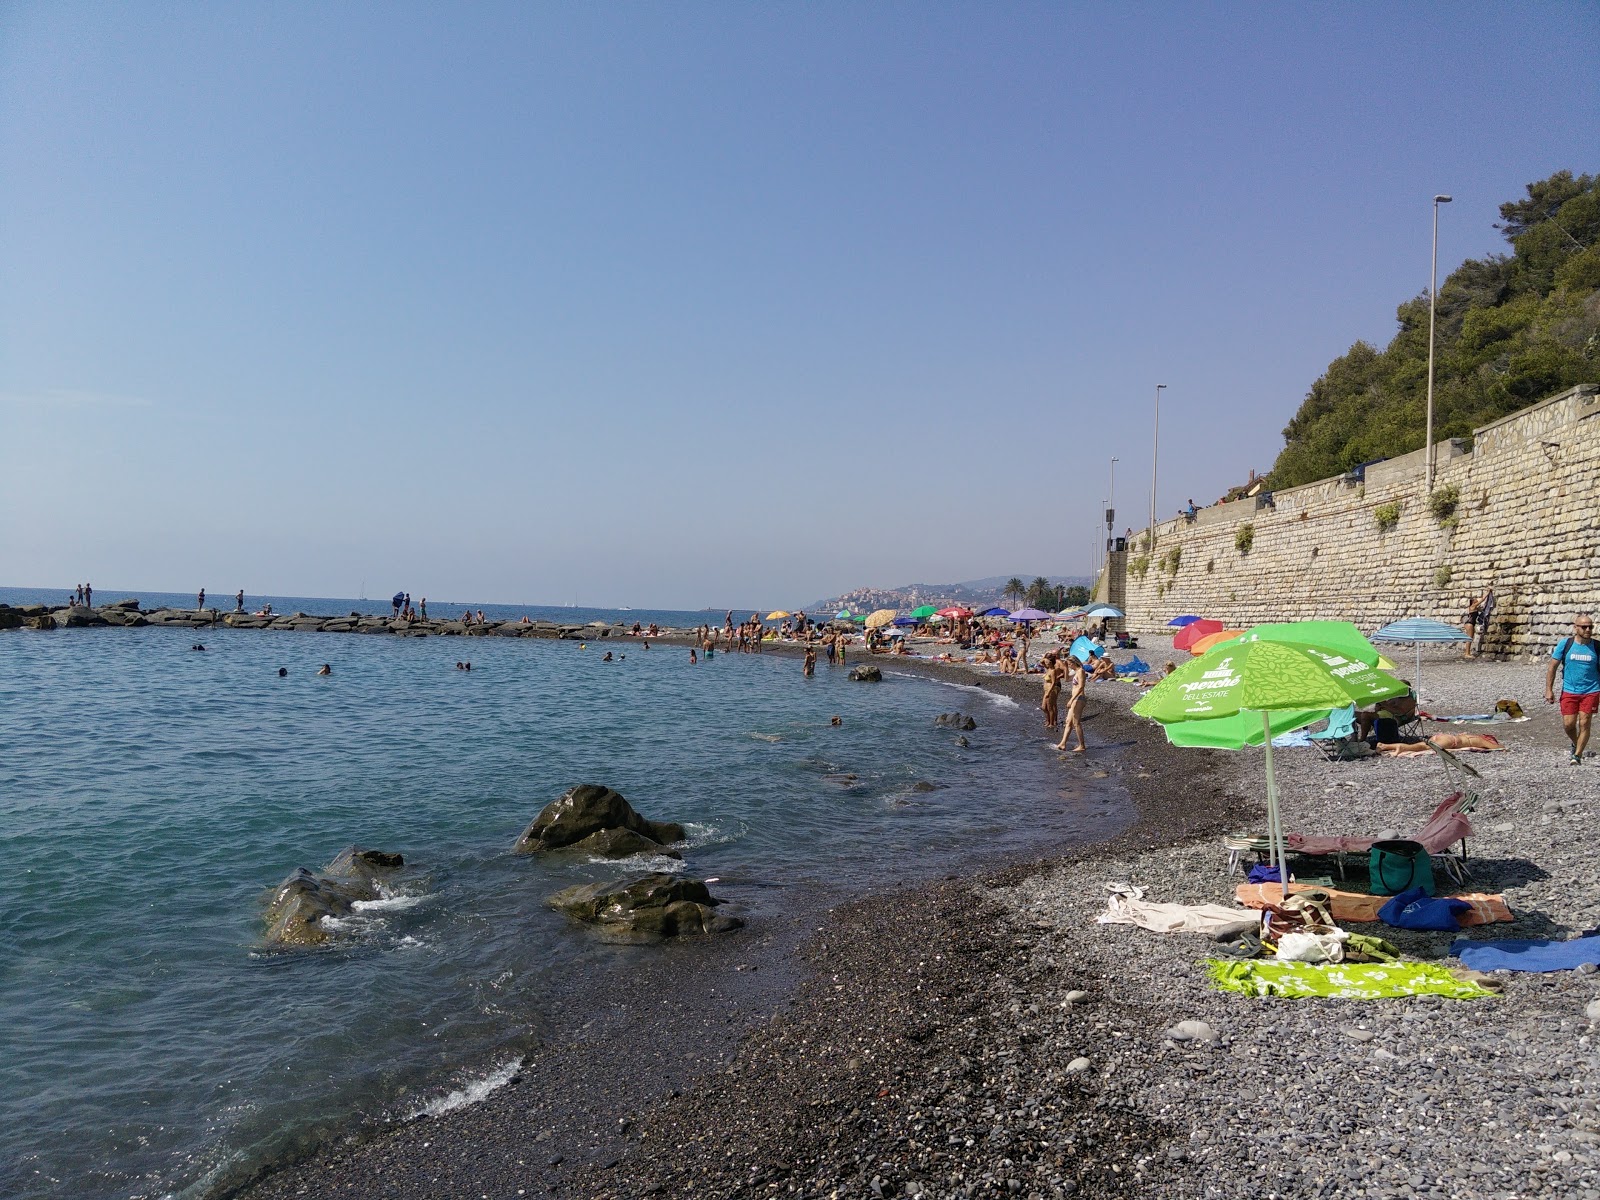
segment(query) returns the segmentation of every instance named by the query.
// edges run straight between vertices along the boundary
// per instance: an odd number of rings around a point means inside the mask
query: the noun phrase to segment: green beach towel
[[[1374,999],[1433,994],[1458,999],[1490,998],[1496,993],[1458,978],[1441,966],[1419,963],[1347,963],[1333,964],[1290,962],[1207,960],[1207,970],[1217,989],[1250,995],[1295,998],[1312,997]]]

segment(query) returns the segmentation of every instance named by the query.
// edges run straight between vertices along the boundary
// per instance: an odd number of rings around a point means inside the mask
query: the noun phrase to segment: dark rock
[[[623,797],[612,789],[596,784],[580,784],[570,789],[562,796],[545,807],[518,839],[514,849],[521,854],[570,846],[604,830],[629,830],[662,845],[683,840],[685,833],[682,826],[674,823],[650,821],[637,813]]]
[[[911,790],[915,793],[926,793],[938,790],[938,785],[929,781],[919,781],[913,785]]]
[[[266,903],[266,941],[273,945],[305,947],[324,944],[332,935],[323,918],[349,916],[356,901],[377,899],[380,893],[377,881],[403,865],[402,855],[350,846],[318,873],[300,867],[276,888]]]
[[[739,928],[742,924],[737,918],[716,915],[713,908],[722,902],[712,897],[702,881],[667,874],[655,873],[615,882],[578,885],[549,896],[546,903],[574,919],[597,926],[602,937],[609,941],[646,942],[677,936],[710,934]]]
[[[876,666],[872,665],[853,667],[849,673],[848,678],[853,681],[870,682],[882,682],[882,671]]]
[[[959,712],[941,714],[934,719],[934,725],[955,728],[965,731],[974,731],[977,727],[976,721],[971,717]]]
[[[966,748],[970,745],[968,739],[963,736],[957,738],[955,743],[957,747]]]
[[[141,602],[135,598],[128,598],[116,601],[102,607],[116,609],[126,611],[138,611]]]
[[[39,630],[53,630],[58,627],[55,619],[47,612],[30,618],[27,623],[28,628]]]
[[[658,854],[673,858],[682,858],[678,851],[667,848],[652,838],[627,828],[612,828],[596,832],[566,847],[574,851],[605,858],[622,858],[640,854]]]
[[[0,605],[0,630],[21,628],[25,622],[25,618],[22,612],[8,606]]]

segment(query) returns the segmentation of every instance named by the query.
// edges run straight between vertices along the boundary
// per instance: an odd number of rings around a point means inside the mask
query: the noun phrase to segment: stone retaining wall
[[[1199,511],[1194,522],[1179,519],[1157,524],[1153,552],[1144,553],[1146,530],[1126,553],[1113,553],[1099,591],[1128,612],[1127,627],[1137,632],[1163,632],[1170,617],[1187,612],[1218,618],[1234,628],[1271,620],[1346,619],[1369,631],[1403,616],[1422,615],[1457,624],[1472,598],[1493,584],[1498,602],[1485,647],[1490,654],[1544,653],[1569,631],[1574,612],[1600,610],[1600,388],[1585,384],[1475,431],[1471,450],[1460,440],[1436,446],[1434,496],[1441,501],[1452,487],[1458,496],[1452,514],[1436,515],[1424,490],[1423,450],[1370,466],[1362,478],[1340,477]]]

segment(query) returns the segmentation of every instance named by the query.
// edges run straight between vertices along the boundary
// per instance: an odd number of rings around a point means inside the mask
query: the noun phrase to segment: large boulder
[[[868,682],[882,682],[882,672],[876,665],[865,665],[852,668],[848,675],[849,680]]]
[[[44,613],[35,616],[28,620],[26,627],[37,630],[53,630],[57,628],[57,623],[54,617],[48,613]]]
[[[965,731],[974,731],[977,727],[975,719],[960,712],[952,712],[939,714],[933,721],[936,726],[950,727]]]
[[[638,814],[620,793],[602,785],[579,784],[545,807],[519,837],[514,848],[519,854],[566,848],[616,856],[645,852],[658,852],[667,844],[684,840],[684,828],[676,823],[651,821]],[[593,840],[593,836],[606,831],[629,831],[643,840],[635,842],[627,839]],[[634,846],[614,855],[606,853],[607,844]]]
[[[0,630],[21,628],[25,621],[24,614],[19,610],[6,605],[0,605]]]
[[[319,873],[299,868],[274,890],[265,904],[266,942],[272,945],[301,947],[322,945],[333,935],[324,918],[349,917],[357,901],[378,899],[381,894],[379,883],[403,865],[402,855],[353,847],[342,852]]]
[[[703,935],[739,928],[743,923],[736,918],[716,915],[714,908],[723,902],[711,896],[703,881],[666,874],[654,873],[619,881],[574,886],[548,897],[547,904],[576,920],[596,926],[603,940],[622,942],[651,942],[674,936]]]

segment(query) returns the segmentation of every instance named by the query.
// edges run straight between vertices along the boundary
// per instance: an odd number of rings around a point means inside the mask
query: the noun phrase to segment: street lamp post
[[[1152,473],[1150,511],[1147,552],[1154,549],[1155,536],[1157,493],[1157,472],[1159,441],[1159,407],[1160,391],[1165,389],[1168,385],[1157,385],[1155,391],[1155,402],[1153,434]]]
[[[1430,288],[1430,314],[1425,442],[1425,492],[1432,494],[1434,479],[1434,449],[1433,426],[1434,396],[1435,320],[1437,281],[1437,241],[1439,204],[1452,202],[1452,196],[1439,194],[1433,197],[1432,262]]]

